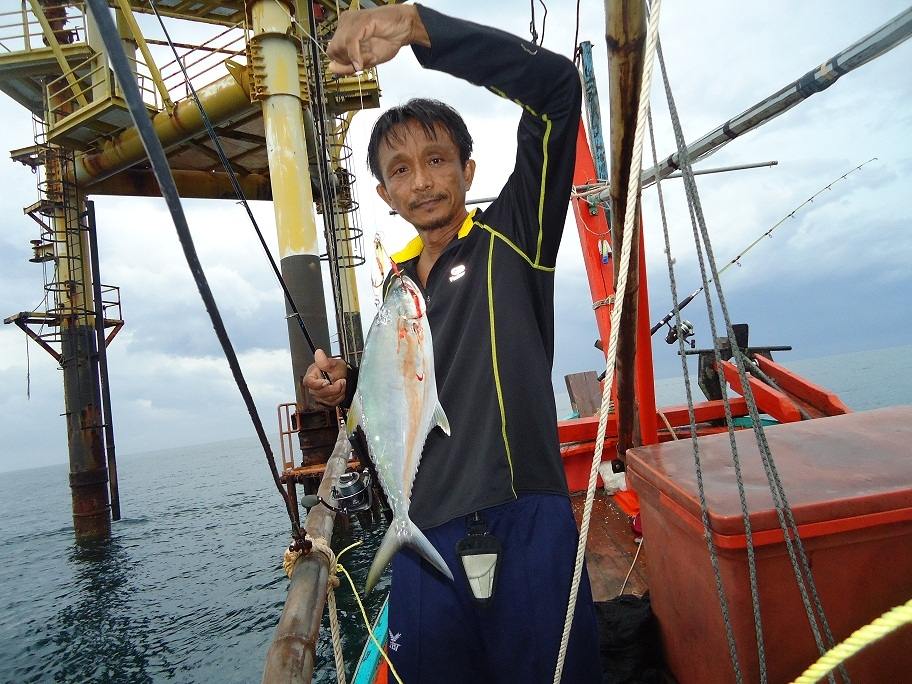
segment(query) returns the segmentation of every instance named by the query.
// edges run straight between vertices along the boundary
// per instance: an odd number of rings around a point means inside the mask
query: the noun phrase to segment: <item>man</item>
[[[559,454],[551,373],[553,354],[553,283],[555,259],[568,206],[581,97],[578,73],[568,60],[506,33],[451,18],[421,6],[395,6],[344,14],[328,50],[333,72],[345,75],[392,59],[401,47],[410,45],[422,66],[462,77],[522,106],[515,168],[501,194],[485,211],[468,212],[464,201],[475,171],[471,137],[456,111],[438,102],[418,99],[384,113],[374,127],[367,154],[380,196],[419,232],[417,237],[392,259],[422,288],[433,335],[438,394],[451,424],[451,437],[434,430],[428,437],[413,490],[410,515],[447,562],[457,581],[445,580],[410,551],[398,552],[393,562],[389,620],[389,654],[407,684],[461,682],[551,682],[566,609],[578,535]],[[583,576],[563,680],[574,684],[600,681],[595,620],[588,580]],[[474,599],[455,548],[471,527],[499,540],[501,558],[494,595],[484,606]],[[352,395],[358,372],[319,350],[304,382],[317,399],[334,406]]]

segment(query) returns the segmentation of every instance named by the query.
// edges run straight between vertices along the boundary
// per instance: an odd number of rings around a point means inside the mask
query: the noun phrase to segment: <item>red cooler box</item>
[[[837,643],[887,610],[912,599],[912,407],[898,407],[768,427],[766,432],[774,459],[799,528],[826,614]],[[628,478],[639,495],[649,564],[649,586],[669,667],[681,684],[734,682],[723,623],[701,519],[692,447],[690,439],[631,450],[628,454]],[[770,684],[791,681],[819,657],[779,526],[753,431],[736,432],[754,540],[767,664]],[[709,514],[745,683],[759,681],[758,652],[753,618],[744,530],[728,434],[700,438],[700,452]],[[849,660],[846,666],[854,684],[912,682],[912,626],[905,626]]]

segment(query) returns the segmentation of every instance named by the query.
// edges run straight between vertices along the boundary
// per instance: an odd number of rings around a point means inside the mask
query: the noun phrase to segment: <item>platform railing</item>
[[[20,0],[18,8],[0,12],[0,54],[26,52],[49,47],[44,39],[44,31],[28,0]],[[84,3],[57,2],[42,4],[41,8],[59,43],[66,44],[85,41],[86,31],[86,13]]]
[[[179,57],[189,77],[189,84],[177,59],[173,59],[163,65],[160,69],[162,80],[173,102],[191,96],[190,84],[197,90],[209,84],[229,73],[225,63],[229,59],[246,64],[246,45],[249,33],[242,22],[224,29],[204,42],[197,45],[175,44],[176,49],[184,51]]]
[[[48,102],[53,102],[50,121],[56,123],[99,100],[113,97],[119,93],[119,87],[103,55],[95,54],[53,80],[49,81],[46,87]],[[154,81],[145,64],[140,60],[128,57],[132,65],[136,80],[144,101],[148,105],[156,110],[163,109],[163,103]]]

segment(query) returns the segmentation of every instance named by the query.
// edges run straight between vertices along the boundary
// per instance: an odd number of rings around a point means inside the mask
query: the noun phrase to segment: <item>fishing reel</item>
[[[693,324],[691,322],[682,319],[680,326],[668,324],[668,331],[665,340],[669,344],[677,344],[679,337],[694,350],[696,344],[694,339],[695,331]]]
[[[334,505],[319,495],[310,495],[301,498],[301,505],[308,509],[316,505],[321,504],[333,511],[348,516],[355,515],[365,530],[373,525],[374,521],[373,509],[374,505],[374,496],[372,486],[372,480],[368,471],[364,470],[361,474],[354,471],[343,473],[331,489],[331,498],[337,503]]]

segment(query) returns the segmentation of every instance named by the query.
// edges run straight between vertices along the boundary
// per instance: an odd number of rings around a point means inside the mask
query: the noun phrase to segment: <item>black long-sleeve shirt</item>
[[[523,110],[518,128],[516,166],[496,200],[484,212],[474,211],[431,269],[424,289],[433,341],[439,398],[451,425],[451,437],[434,430],[428,437],[414,485],[410,515],[419,527],[427,528],[513,499],[523,492],[568,492],[558,446],[555,403],[550,379],[554,347],[553,277],[556,257],[569,202],[580,113],[581,89],[577,70],[569,60],[505,32],[457,19],[418,5],[418,11],[430,37],[431,47],[412,46],[421,66],[460,77],[517,103]],[[417,237],[392,259],[419,284],[416,269],[423,242]]]

